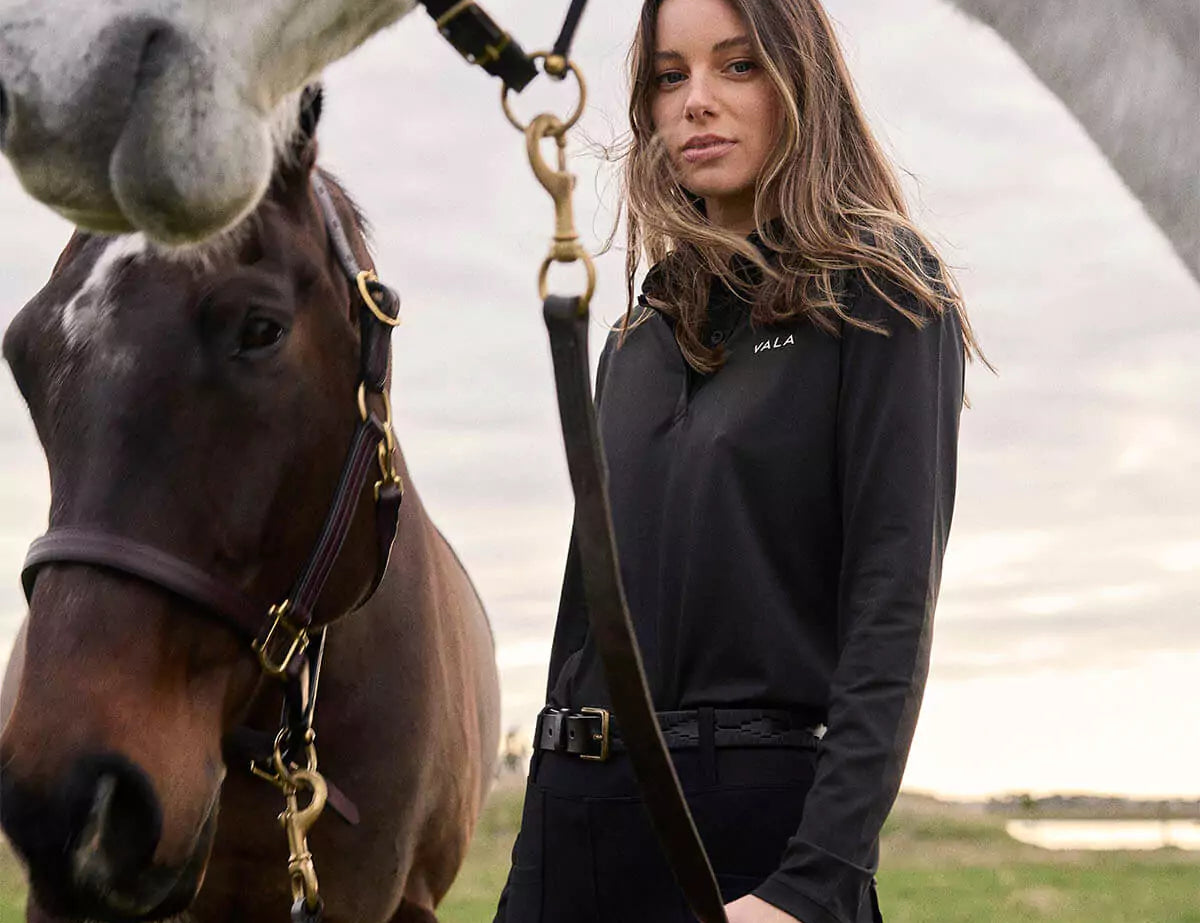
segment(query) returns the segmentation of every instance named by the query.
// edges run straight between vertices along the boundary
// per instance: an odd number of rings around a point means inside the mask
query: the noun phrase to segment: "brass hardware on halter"
[[[321,901],[313,857],[308,847],[307,838],[308,833],[323,811],[328,797],[328,790],[324,779],[319,773],[306,770],[298,770],[289,777],[289,785],[285,792],[286,808],[279,818],[287,836],[289,848],[288,872],[291,880],[292,896],[295,903],[303,902],[304,908],[311,912],[317,911],[321,905]],[[300,792],[307,788],[312,794],[307,806],[300,808],[299,801]]]
[[[287,835],[289,850],[288,870],[293,898],[293,920],[299,912],[302,919],[320,920],[323,903],[320,897],[314,860],[307,843],[307,835],[324,810],[328,797],[328,785],[318,771],[314,731],[309,727],[305,735],[306,768],[293,768],[284,758],[283,751],[287,730],[281,730],[275,741],[272,772],[251,764],[251,771],[257,776],[271,783],[284,793],[286,808],[279,816],[279,820]],[[306,789],[312,794],[306,807],[300,808],[300,794]]]
[[[293,660],[308,647],[309,638],[306,630],[293,625],[287,617],[291,604],[290,599],[269,608],[268,616],[275,619],[266,635],[261,641],[255,640],[251,645],[259,660],[262,669],[269,675],[276,678],[285,676]],[[273,654],[280,639],[288,646],[280,659],[273,659]]]
[[[395,453],[396,445],[390,397],[386,389],[379,393],[384,409],[385,416],[382,425],[384,436],[377,446],[377,460],[381,476],[374,486],[375,499],[378,502],[382,489],[390,484],[403,493],[403,482],[395,467]],[[366,401],[366,383],[360,383],[357,397],[358,407],[361,419],[365,422],[370,419]]]
[[[371,313],[382,323],[389,327],[395,328],[401,324],[400,316],[393,317],[383,312],[372,295],[368,286],[368,282],[379,282],[378,277],[373,270],[362,270],[357,275],[356,282],[360,295]]]

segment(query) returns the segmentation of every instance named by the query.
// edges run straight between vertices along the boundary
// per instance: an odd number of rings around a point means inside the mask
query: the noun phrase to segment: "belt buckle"
[[[607,709],[592,707],[581,707],[580,714],[594,714],[600,716],[601,726],[600,734],[592,734],[592,740],[601,742],[600,754],[579,753],[581,759],[596,761],[605,761],[609,758],[610,742],[610,715]]]

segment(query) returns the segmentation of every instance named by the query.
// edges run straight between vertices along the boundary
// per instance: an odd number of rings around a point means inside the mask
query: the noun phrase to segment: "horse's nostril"
[[[130,881],[149,867],[161,834],[161,810],[149,781],[139,769],[123,761],[105,761],[106,765],[92,766],[89,790],[91,797],[76,829],[75,844],[71,857],[72,870],[77,886],[90,893],[105,894],[114,887]]]

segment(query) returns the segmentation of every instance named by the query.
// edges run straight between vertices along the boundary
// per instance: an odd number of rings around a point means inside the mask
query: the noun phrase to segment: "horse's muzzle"
[[[39,796],[32,787],[14,783],[9,774],[0,775],[0,824],[28,864],[34,895],[43,909],[55,915],[110,921],[158,920],[188,908],[198,889],[216,828],[215,799],[197,836],[195,846],[183,867],[168,868],[153,864],[153,857],[161,835],[162,811],[149,779],[134,764],[114,754],[79,759],[61,790],[51,797]]]

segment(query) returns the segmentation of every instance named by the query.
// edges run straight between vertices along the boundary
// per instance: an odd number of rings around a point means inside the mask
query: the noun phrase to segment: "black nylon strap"
[[[568,465],[576,499],[575,523],[591,632],[602,661],[614,711],[620,721],[629,756],[657,836],[690,907],[701,923],[727,923],[723,902],[710,863],[686,803],[656,717],[622,587],[611,520],[603,460],[591,394],[587,341],[587,314],[578,297],[549,296],[544,303],[544,317],[548,329]]]

